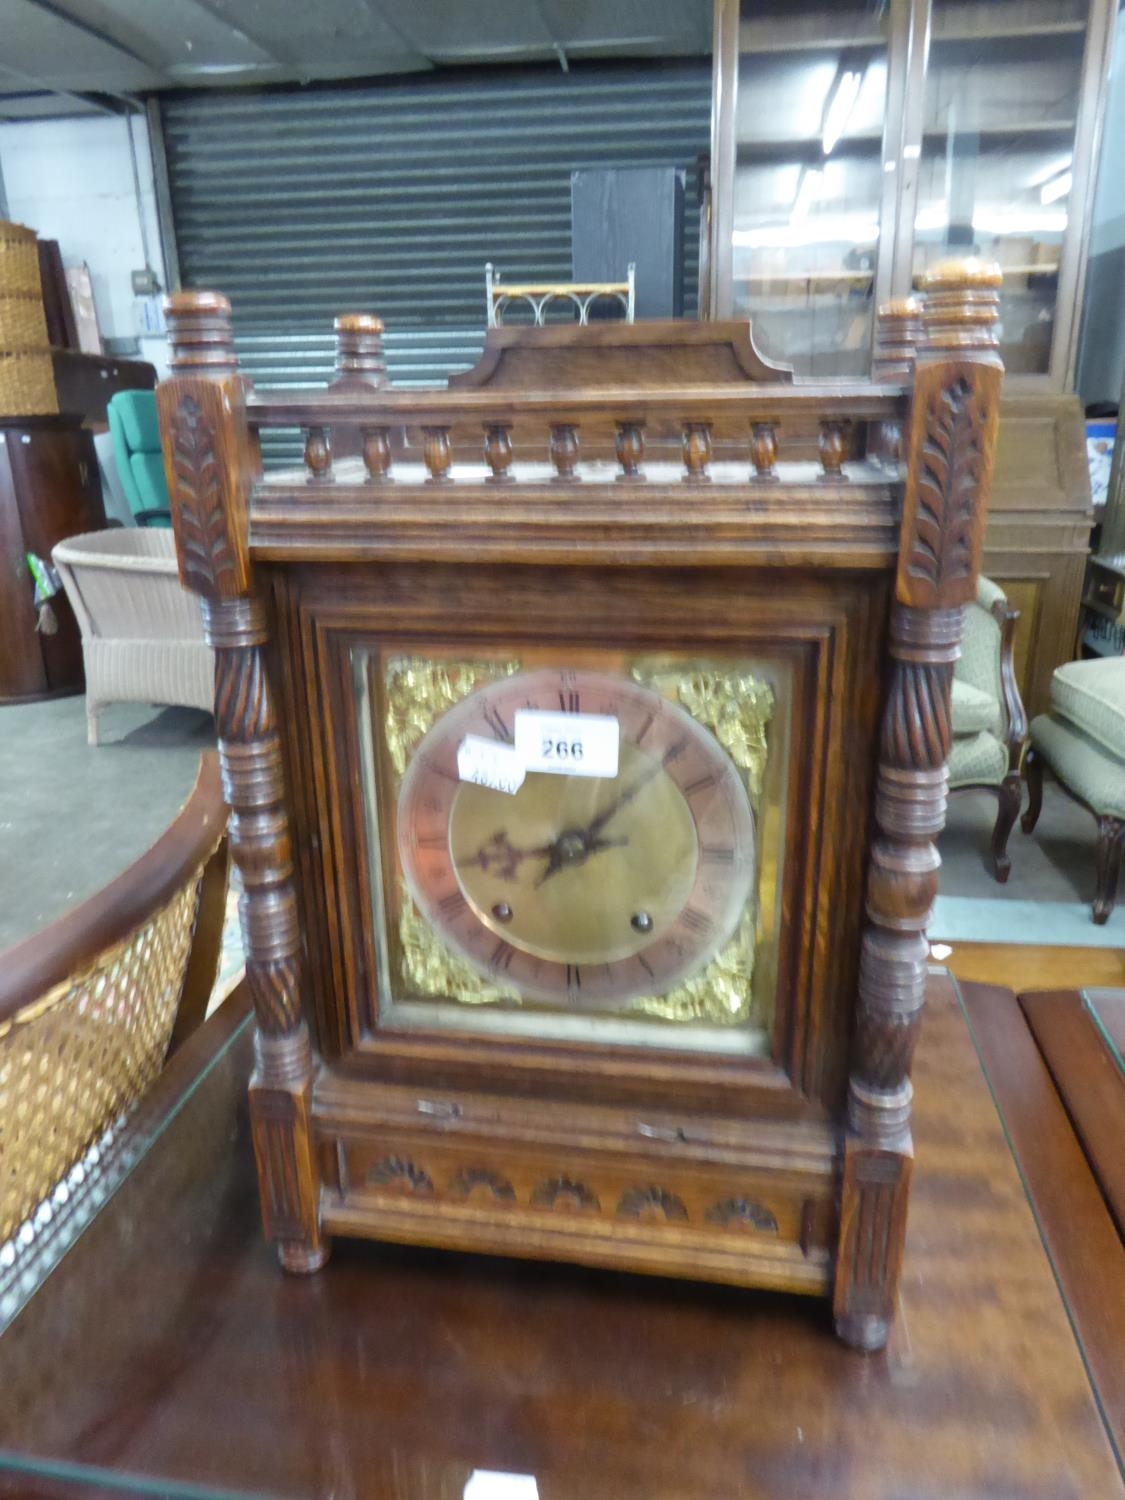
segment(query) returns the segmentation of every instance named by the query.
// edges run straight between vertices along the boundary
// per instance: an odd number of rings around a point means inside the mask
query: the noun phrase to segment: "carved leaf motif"
[[[469,1198],[478,1190],[491,1196],[495,1201],[507,1204],[514,1203],[516,1195],[510,1182],[499,1174],[489,1169],[481,1167],[459,1169],[450,1185],[450,1192],[457,1197]]]
[[[972,527],[981,458],[982,413],[974,408],[970,384],[960,377],[931,401],[923,447],[915,526],[906,569],[911,576],[928,582],[939,595],[945,584],[970,576],[972,568]]]
[[[432,1180],[427,1172],[410,1160],[395,1156],[381,1159],[368,1173],[368,1184],[408,1196],[432,1196],[434,1191]]]
[[[617,1215],[649,1221],[660,1220],[682,1222],[689,1218],[685,1204],[676,1194],[656,1186],[631,1189],[624,1193],[617,1206]]]
[[[706,1216],[709,1221],[727,1227],[740,1227],[775,1233],[779,1231],[776,1217],[768,1208],[754,1201],[743,1198],[729,1198],[717,1203],[709,1209]]]
[[[177,409],[172,445],[178,509],[178,527],[185,585],[205,595],[223,593],[222,584],[235,578],[236,568],[222,500],[221,470],[215,447],[214,431],[197,402],[190,396],[185,396]]]
[[[596,1211],[601,1207],[597,1195],[584,1184],[565,1177],[560,1177],[547,1180],[535,1189],[531,1198],[532,1207],[584,1211]]]

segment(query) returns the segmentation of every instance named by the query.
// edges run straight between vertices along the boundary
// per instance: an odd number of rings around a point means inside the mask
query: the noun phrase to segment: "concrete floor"
[[[87,747],[83,698],[75,697],[27,706],[0,708],[0,949],[29,934],[99,889],[142,853],[170,823],[191,789],[201,752],[214,743],[210,716],[190,709],[115,705],[102,715],[103,744]],[[1048,781],[1040,826],[1030,838],[1016,828],[1011,837],[1012,874],[1006,887],[993,881],[987,856],[996,803],[987,793],[967,792],[951,797],[947,829],[941,841],[943,897],[970,898],[981,923],[995,925],[998,940],[1022,940],[1003,931],[1014,922],[1025,931],[1042,925],[1018,908],[979,907],[983,903],[1047,903],[1041,910],[1046,927],[1066,906],[1070,913],[1069,942],[1125,946],[1125,901],[1107,930],[1092,930],[1077,907],[1092,900],[1094,876],[1094,820]],[[1042,942],[1063,941],[1044,932]]]
[[[101,888],[137,858],[166,829],[192,789],[201,752],[215,743],[211,716],[195,710],[176,708],[157,710],[145,705],[115,705],[103,711],[101,746],[87,746],[84,698],[78,696],[35,704],[0,708],[0,950],[28,935]]]

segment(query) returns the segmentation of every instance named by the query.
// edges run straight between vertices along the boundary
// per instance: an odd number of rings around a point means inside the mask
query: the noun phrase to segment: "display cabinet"
[[[916,289],[927,266],[952,255],[982,255],[1003,267],[999,340],[1008,375],[984,563],[1022,610],[1016,650],[1023,693],[1033,712],[1044,705],[1052,668],[1072,655],[1089,533],[1089,498],[1082,411],[1072,392],[1096,156],[1115,13],[1111,0],[892,0],[881,6],[806,0],[716,0],[709,307],[714,318],[749,317],[763,354],[784,359],[806,376],[857,376],[870,369],[875,309]]]

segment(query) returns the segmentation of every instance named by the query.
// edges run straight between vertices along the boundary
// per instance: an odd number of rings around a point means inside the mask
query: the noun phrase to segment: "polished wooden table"
[[[826,1303],[565,1268],[337,1242],[327,1270],[307,1280],[283,1277],[259,1233],[244,1097],[252,1047],[242,1015],[226,1007],[188,1044],[141,1123],[140,1159],[0,1340],[0,1494],[39,1497],[102,1494],[370,1497],[389,1500],[461,1500],[475,1470],[532,1476],[538,1500],[729,1500],[733,1497],[831,1497],[835,1500],[1102,1500],[1125,1493],[1107,1428],[953,982],[935,977],[915,1071],[917,1161],[900,1316],[888,1351],[865,1359],[834,1340]]]

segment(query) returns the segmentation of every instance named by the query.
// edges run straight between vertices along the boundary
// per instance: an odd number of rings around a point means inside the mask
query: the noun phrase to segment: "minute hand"
[[[583,831],[587,840],[593,839],[618,812],[632,801],[639,793],[663,768],[662,764],[658,763],[641,776],[628,787],[606,808],[599,813]]]

